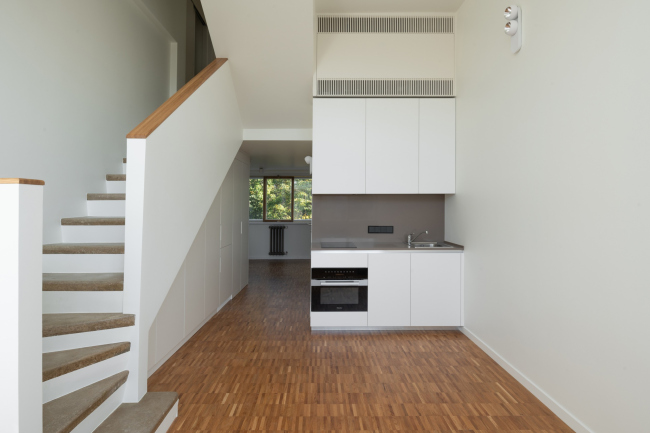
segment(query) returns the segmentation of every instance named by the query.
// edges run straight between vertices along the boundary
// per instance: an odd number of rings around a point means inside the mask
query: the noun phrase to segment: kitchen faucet
[[[417,236],[413,237],[414,233],[409,234],[407,237],[407,243],[410,248],[413,241],[414,242],[417,238],[423,234],[428,234],[428,230],[427,230],[418,234]]]

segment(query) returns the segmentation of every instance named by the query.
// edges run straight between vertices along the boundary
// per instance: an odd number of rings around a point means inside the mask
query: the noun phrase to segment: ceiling
[[[304,158],[312,154],[312,141],[244,141],[240,150],[250,155],[251,159],[251,171],[257,171],[261,167],[268,172],[282,170],[292,170],[309,172],[309,167]]]
[[[419,12],[430,13],[449,13],[456,12],[465,0],[315,0],[315,13],[322,13],[415,13]]]
[[[203,0],[202,4],[217,57],[225,57],[229,60],[245,129],[310,129],[312,124],[313,62],[313,2],[308,0]]]

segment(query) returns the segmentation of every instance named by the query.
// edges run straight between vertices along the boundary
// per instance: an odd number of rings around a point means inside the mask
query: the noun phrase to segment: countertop
[[[394,242],[390,243],[370,242],[359,242],[353,241],[357,248],[321,248],[321,241],[311,243],[311,251],[326,252],[335,252],[339,253],[343,252],[356,253],[367,253],[388,252],[423,253],[459,251],[464,251],[464,246],[445,241],[446,244],[453,246],[452,248],[416,248],[408,247],[406,242]]]

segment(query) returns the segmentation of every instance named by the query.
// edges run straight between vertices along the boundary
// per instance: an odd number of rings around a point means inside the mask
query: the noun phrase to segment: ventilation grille
[[[454,17],[352,17],[330,16],[322,16],[318,18],[318,32],[321,33],[454,33]]]
[[[325,80],[318,80],[318,96],[327,96],[336,97],[347,96],[370,97],[376,96],[387,97],[400,97],[404,96],[421,97],[437,97],[454,96],[454,79],[412,79],[408,80],[404,79],[364,79],[360,80],[348,79],[327,79]]]

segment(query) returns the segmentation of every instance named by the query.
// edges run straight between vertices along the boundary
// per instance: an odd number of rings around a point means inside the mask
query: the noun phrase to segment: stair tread
[[[124,193],[88,193],[87,196],[87,200],[91,201],[100,200],[125,200],[126,198],[126,194]]]
[[[49,402],[43,405],[43,433],[69,433],[126,382],[128,375],[128,371],[124,371]]]
[[[154,433],[172,408],[178,399],[178,394],[174,392],[149,392],[137,403],[124,403],[97,428],[94,433]]]
[[[43,380],[44,382],[63,375],[97,363],[130,351],[130,342],[122,342],[120,343],[108,344],[97,346],[87,347],[56,352],[44,353],[42,361],[43,369]]]
[[[47,337],[87,332],[133,326],[135,323],[135,316],[131,314],[111,313],[63,313],[59,314],[43,314],[43,337]]]
[[[89,216],[85,216],[81,217],[77,217],[61,218],[61,225],[70,226],[75,226],[79,225],[86,226],[125,225],[125,217],[111,217]]]
[[[106,176],[106,180],[109,181],[126,181],[126,174],[107,174]]]
[[[47,244],[43,246],[43,254],[124,254],[124,243],[61,243],[57,244]]]
[[[45,273],[43,276],[43,291],[123,291],[124,273]]]
[[[127,157],[123,158],[123,163],[127,163],[127,158],[125,158]]]

